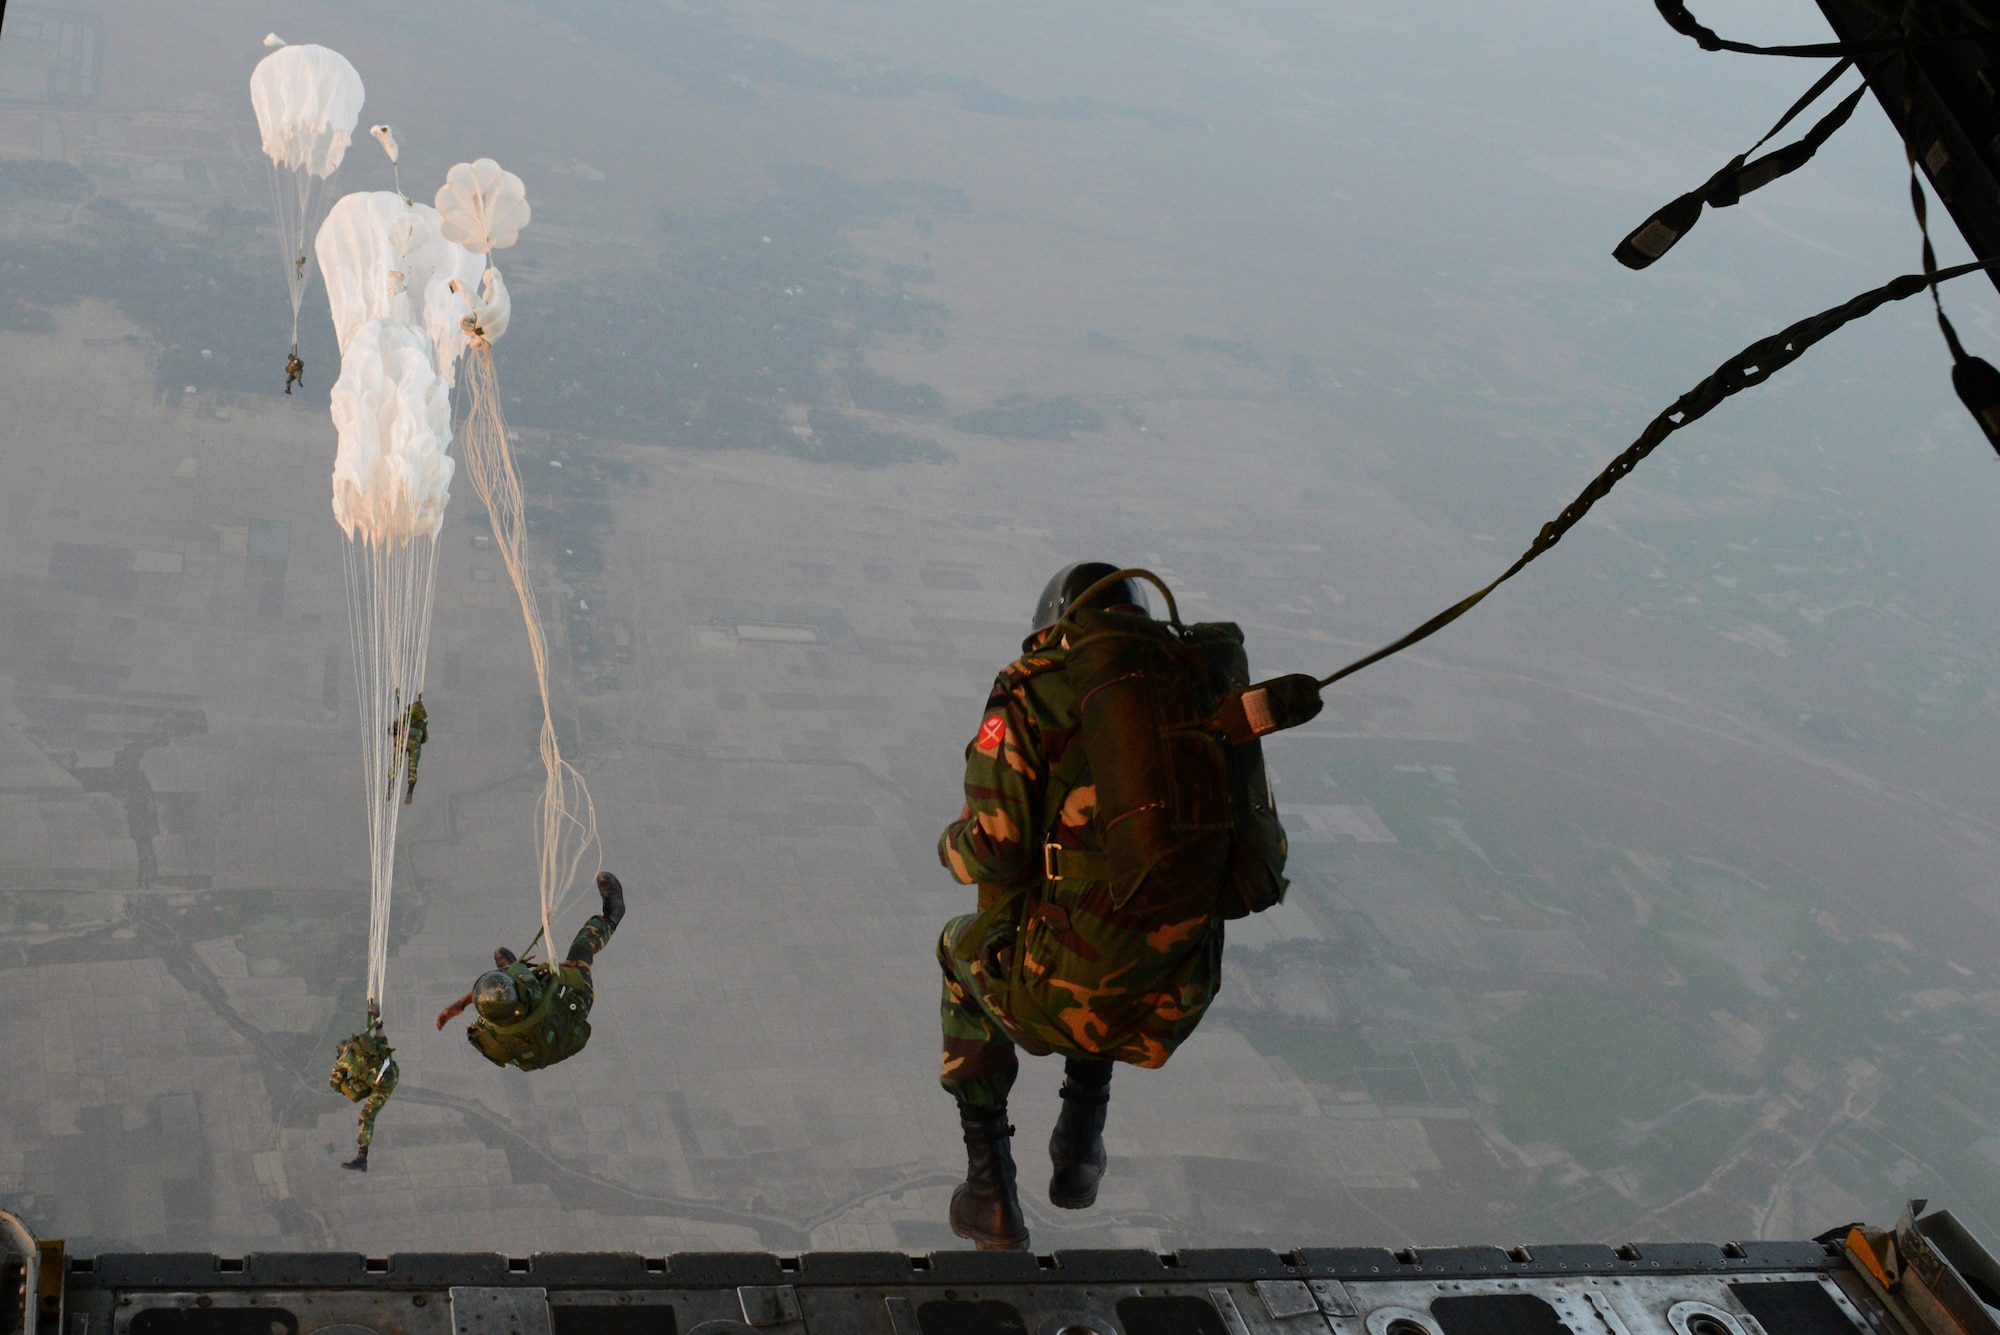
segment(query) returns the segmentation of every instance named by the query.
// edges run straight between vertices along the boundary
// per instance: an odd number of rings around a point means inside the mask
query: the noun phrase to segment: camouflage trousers
[[[386,1066],[377,1080],[373,1091],[363,1104],[357,1121],[357,1147],[365,1151],[372,1141],[376,1118],[395,1090],[399,1077],[393,1058]]]
[[[942,1050],[940,1085],[964,1106],[988,1108],[1003,1106],[1020,1070],[1015,1040],[987,1000],[1006,985],[1002,967],[989,951],[981,949],[969,960],[959,958],[959,947],[967,931],[976,929],[978,914],[966,914],[953,919],[945,927],[938,944],[938,959],[944,976],[941,1004]],[[1037,1056],[1048,1050],[1029,1047]]]
[[[573,939],[566,956],[559,962],[574,964],[585,970],[587,974],[595,955],[601,951],[611,938],[615,930],[614,925],[601,915],[592,915]]]

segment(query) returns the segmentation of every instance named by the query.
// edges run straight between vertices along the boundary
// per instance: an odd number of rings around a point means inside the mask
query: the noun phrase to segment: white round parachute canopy
[[[276,32],[272,32],[267,34],[262,43],[266,48],[274,48],[286,45],[285,41]]]
[[[391,320],[373,320],[361,327],[343,350],[341,375],[332,390],[331,413],[339,437],[332,479],[334,516],[351,540],[387,546],[437,535],[455,468],[447,452],[451,440],[449,388],[434,369],[431,343],[421,331]]]
[[[341,165],[366,96],[358,71],[339,53],[318,45],[283,45],[259,62],[251,77],[250,90],[266,155],[280,167],[299,169],[324,179]]]
[[[488,157],[469,163],[459,163],[451,168],[435,199],[445,237],[480,255],[513,245],[532,215],[521,179]]]
[[[371,127],[370,133],[382,146],[392,165],[399,163],[399,147],[395,138],[392,127],[386,124],[378,124]]]
[[[293,311],[293,341],[296,345],[299,309],[308,275],[307,240],[321,210],[324,182],[342,163],[363,104],[364,88],[356,69],[339,53],[318,45],[281,45],[257,64],[250,80],[250,93],[270,169],[279,243]]]
[[[454,283],[469,286],[479,280],[485,261],[441,235],[437,211],[390,192],[352,192],[335,203],[315,240],[315,250],[325,279],[336,338],[343,354],[359,329],[374,320],[390,320],[422,329],[432,343],[435,369],[450,389],[457,361],[470,341],[460,326],[471,305],[453,290]]]

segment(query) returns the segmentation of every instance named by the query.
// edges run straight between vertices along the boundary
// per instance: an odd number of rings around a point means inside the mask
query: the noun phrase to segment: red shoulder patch
[[[1001,715],[995,714],[987,717],[982,724],[975,742],[976,749],[988,755],[996,753],[1005,737],[1006,729],[1005,720]]]

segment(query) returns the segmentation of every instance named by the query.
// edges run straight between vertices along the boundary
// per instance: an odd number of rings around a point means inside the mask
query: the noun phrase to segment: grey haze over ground
[[[1081,556],[1146,562],[1201,616],[1242,621],[1259,671],[1327,671],[1484,583],[1662,406],[1744,343],[1917,264],[1900,146],[1871,102],[1807,170],[1721,213],[1643,276],[1608,257],[1623,232],[1755,139],[1819,67],[1701,54],[1638,0],[1614,3],[1044,4],[13,4],[0,39],[0,577],[0,1203],[77,1250],[935,1248],[963,1157],[936,1071],[936,931],[970,901],[934,861],[984,695],[1050,571]],[[2000,1233],[2000,824],[1994,460],[1951,396],[1936,327],[1916,299],[1882,312],[1670,442],[1552,554],[1459,627],[1334,689],[1321,719],[1266,746],[1294,844],[1294,891],[1281,910],[1232,927],[1222,1001],[1168,1068],[1115,1081],[1106,1192],[1092,1212],[1054,1212],[1041,1192],[1058,1069],[1030,1062],[1014,1110],[1036,1248],[1797,1237],[1927,1196]],[[633,909],[598,968],[597,1038],[579,1058],[541,1075],[495,1070],[427,1019],[532,925],[533,687],[513,597],[462,483],[443,533],[422,786],[404,821],[387,1014],[404,1072],[365,1178],[339,1172],[354,1120],[324,1071],[359,1015],[366,921],[364,799],[328,473],[333,353],[322,296],[307,307],[307,393],[280,396],[285,306],[245,82],[265,30],[342,49],[404,144],[403,181],[426,197],[452,161],[491,154],[527,178],[536,220],[503,261],[518,307],[498,361],[534,506],[536,580],[556,625],[563,720]],[[1812,4],[1771,0],[1701,15],[1748,40],[1821,38]],[[1994,292],[1968,279],[1947,296],[1975,351],[2000,353]],[[360,143],[338,186],[387,189],[385,163]]]

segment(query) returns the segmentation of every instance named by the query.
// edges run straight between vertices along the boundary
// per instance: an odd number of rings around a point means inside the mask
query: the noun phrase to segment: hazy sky
[[[37,24],[88,26],[104,50],[92,98],[0,101],[0,405],[0,715],[1,967],[31,971],[41,1066],[0,1101],[0,1203],[100,1246],[937,1247],[958,1151],[949,1102],[934,1086],[935,932],[966,904],[930,851],[956,807],[960,752],[1049,572],[1079,557],[1155,564],[1199,616],[1243,622],[1258,670],[1326,672],[1485,583],[1662,407],[1746,343],[1919,264],[1901,147],[1871,99],[1806,170],[1717,213],[1643,275],[1609,258],[1628,229],[1751,144],[1823,66],[1700,52],[1642,1],[1148,4],[493,2],[156,6],[107,0],[72,15],[9,9],[0,72],[54,68]],[[1030,1214],[1038,1246],[1800,1235],[1927,1193],[1987,1226],[2000,1218],[2000,973],[1995,460],[1956,402],[1928,303],[1914,298],[1847,330],[1668,443],[1539,565],[1443,636],[1330,692],[1323,719],[1266,747],[1295,839],[1293,901],[1234,933],[1223,1001],[1184,1058],[1116,1083],[1107,1202],[1091,1215]],[[307,393],[277,396],[286,312],[244,83],[267,29],[345,51],[403,144],[404,187],[426,198],[451,162],[491,154],[526,179],[536,221],[502,259],[517,305],[498,363],[539,523],[538,584],[558,626],[558,696],[633,914],[600,965],[599,1038],[558,1076],[495,1073],[426,1021],[527,918],[529,683],[510,591],[473,544],[478,498],[461,484],[443,536],[425,785],[406,821],[389,1004],[406,1074],[365,1183],[331,1170],[352,1120],[321,1075],[356,998],[363,852],[336,534],[324,510],[333,353],[322,296],[307,301]],[[1750,41],[1823,38],[1812,4],[1761,0],[1697,12]],[[1972,349],[2000,359],[1994,288],[1974,277],[1945,296]],[[162,1067],[103,1037],[134,1012],[154,1015],[179,1059]],[[1023,1081],[1024,1164],[1054,1110],[1052,1070]],[[387,189],[386,163],[361,142],[339,187]],[[163,703],[204,721],[164,742]],[[1965,253],[1939,209],[1940,258]]]

